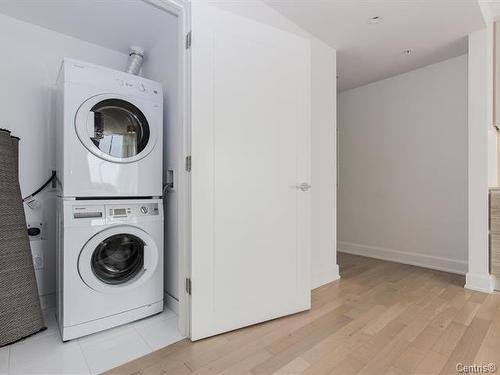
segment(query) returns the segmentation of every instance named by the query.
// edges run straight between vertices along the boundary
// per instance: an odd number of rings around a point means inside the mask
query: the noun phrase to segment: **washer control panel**
[[[163,220],[163,205],[160,199],[145,200],[139,201],[115,200],[115,202],[108,200],[104,202],[96,200],[80,201],[70,201],[64,202],[65,207],[64,226],[75,226],[79,227],[123,223],[155,222],[159,220]]]
[[[157,203],[143,203],[141,204],[133,204],[129,205],[123,204],[110,205],[106,205],[106,214],[109,219],[123,219],[135,217],[151,216],[155,216],[159,215],[159,208]]]
[[[73,207],[73,218],[76,219],[99,219],[104,218],[104,207],[102,206],[77,206]]]
[[[116,218],[121,217],[119,218],[130,216],[132,213],[132,208],[130,207],[113,207],[108,206],[108,217],[114,217]]]

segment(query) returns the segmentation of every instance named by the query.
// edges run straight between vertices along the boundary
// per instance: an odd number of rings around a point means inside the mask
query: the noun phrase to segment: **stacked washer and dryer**
[[[63,340],[69,340],[149,316],[163,310],[163,240],[162,165],[163,93],[159,83],[134,75],[70,59],[64,59],[57,82],[56,174],[58,178],[57,229],[57,317]]]

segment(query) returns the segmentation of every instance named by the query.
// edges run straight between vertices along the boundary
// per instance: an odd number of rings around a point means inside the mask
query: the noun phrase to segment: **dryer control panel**
[[[116,93],[138,97],[150,101],[161,103],[163,102],[163,96],[162,85],[158,82],[139,76],[97,65],[68,58],[64,58],[58,80],[63,80],[64,82],[100,88],[106,92],[110,90]]]

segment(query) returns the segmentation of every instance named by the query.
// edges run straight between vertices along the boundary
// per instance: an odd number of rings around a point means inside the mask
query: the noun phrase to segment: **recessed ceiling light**
[[[403,55],[409,56],[410,55],[414,52],[413,51],[412,49],[407,49],[403,50]]]
[[[375,16],[371,17],[368,21],[369,24],[377,24],[381,22],[382,18],[379,16]]]

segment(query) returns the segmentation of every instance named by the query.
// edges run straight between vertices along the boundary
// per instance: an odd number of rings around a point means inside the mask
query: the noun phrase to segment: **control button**
[[[145,84],[142,84],[138,85],[138,87],[139,91],[144,92],[146,91],[146,89],[144,85]]]
[[[140,210],[142,214],[147,214],[149,210],[148,211],[148,207],[144,206],[141,206]]]

